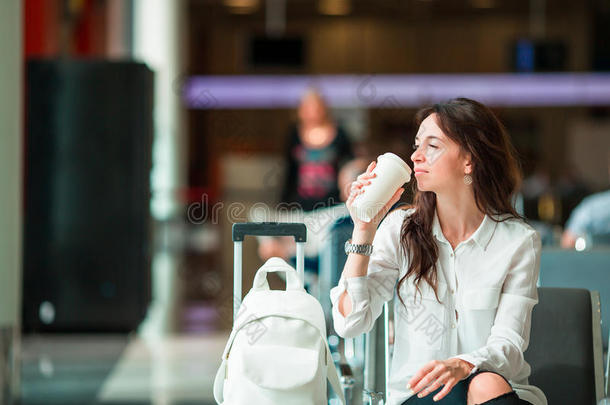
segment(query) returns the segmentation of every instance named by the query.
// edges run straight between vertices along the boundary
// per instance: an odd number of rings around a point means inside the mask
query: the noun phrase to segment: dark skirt
[[[445,397],[440,400],[435,402],[433,398],[436,394],[442,390],[444,386],[442,386],[422,398],[418,398],[416,394],[405,401],[402,405],[434,405],[438,404],[443,405],[467,405],[467,395],[469,384],[474,377],[480,373],[492,371],[479,370],[468,377],[458,382]],[[512,391],[501,395],[497,397],[484,402],[483,404],[504,405],[532,405],[531,403],[520,398],[518,396],[514,390]],[[493,372],[499,375],[510,385],[507,379],[500,374]]]

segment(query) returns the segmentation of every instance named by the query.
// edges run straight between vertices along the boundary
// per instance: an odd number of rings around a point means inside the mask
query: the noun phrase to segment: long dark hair
[[[458,144],[464,153],[470,153],[473,170],[471,174],[473,180],[472,185],[476,204],[479,210],[498,222],[513,218],[524,219],[515,210],[512,204],[513,197],[519,188],[522,180],[521,170],[516,153],[505,128],[490,109],[477,101],[465,98],[458,98],[421,109],[415,115],[416,128],[429,115],[436,114],[437,124],[446,136]],[[433,239],[432,228],[436,204],[436,193],[427,191],[418,191],[416,183],[412,182],[415,195],[412,207],[416,209],[412,215],[406,217],[401,228],[401,245],[405,255],[410,258],[408,272],[398,281],[397,294],[403,306],[404,302],[400,294],[400,287],[411,274],[415,274],[416,289],[421,293],[418,285],[422,278],[433,288],[438,302],[436,262],[439,254],[437,246]],[[510,214],[501,219],[495,219],[493,215]]]

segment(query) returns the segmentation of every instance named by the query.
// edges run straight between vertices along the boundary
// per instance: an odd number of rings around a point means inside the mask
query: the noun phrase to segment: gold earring
[[[465,174],[463,180],[465,185],[471,185],[473,181],[472,176],[468,174]]]

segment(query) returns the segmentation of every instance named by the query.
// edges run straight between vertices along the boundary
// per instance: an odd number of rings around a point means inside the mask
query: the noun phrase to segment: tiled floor
[[[135,335],[46,335],[24,336],[22,344],[22,405],[60,404],[123,404],[180,405],[195,404],[202,405],[215,404],[212,393],[212,384],[228,334],[216,332],[196,335],[184,335],[154,340],[144,340]]]
[[[223,350],[229,334],[216,333],[203,335],[179,336],[155,341],[149,340],[135,339],[129,343],[121,359],[105,382],[97,398],[103,403],[129,401],[150,401],[151,404],[162,405],[188,401],[195,403],[214,403],[212,391],[212,383],[218,367]]]
[[[22,404],[30,405],[47,404],[79,404],[92,403],[105,380],[117,362],[128,341],[128,336],[112,335],[99,336],[93,335],[46,335],[24,335],[22,342],[22,369],[21,386]]]
[[[22,342],[22,396],[21,405],[90,405],[215,405],[212,392],[213,381],[229,331],[179,335],[162,339],[143,339],[137,335],[24,335]]]

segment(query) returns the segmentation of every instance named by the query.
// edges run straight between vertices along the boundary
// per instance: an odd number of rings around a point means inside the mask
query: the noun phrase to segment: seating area
[[[603,308],[610,308],[610,285],[604,282],[604,273],[609,270],[605,264],[609,262],[610,250],[597,250],[583,252],[543,249],[540,277],[538,285],[539,303],[533,308],[530,344],[524,355],[532,368],[530,383],[542,389],[550,404],[603,404],[610,399],[608,384],[608,371],[610,360],[608,353],[608,310],[603,313]],[[359,390],[363,388],[365,396],[373,397],[385,391],[386,364],[390,349],[388,342],[391,308],[391,304],[386,306],[371,332],[357,339],[337,339],[335,359],[342,363],[340,369],[344,376],[343,381],[348,383],[352,404],[360,404],[362,400]],[[337,221],[332,228],[331,239],[320,256],[320,298],[328,317],[329,336],[336,335],[333,329],[328,292],[338,281],[345,262],[343,244],[351,235],[351,222],[348,217]]]

